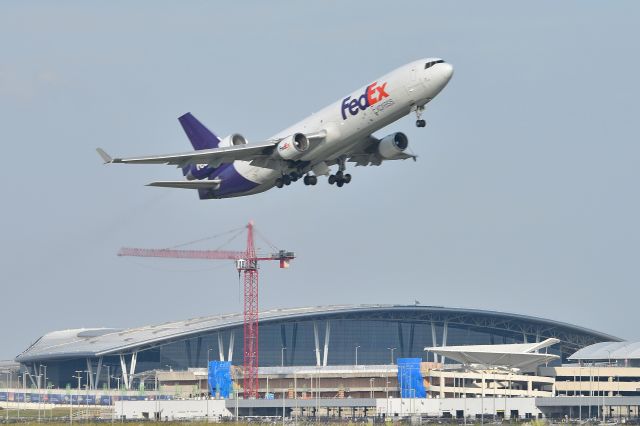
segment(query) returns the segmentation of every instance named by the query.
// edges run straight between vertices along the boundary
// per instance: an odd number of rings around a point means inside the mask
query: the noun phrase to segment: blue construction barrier
[[[223,398],[228,398],[232,392],[231,362],[219,361],[210,361],[208,369],[208,388],[211,395]]]
[[[423,378],[420,369],[421,358],[397,358],[398,372],[398,382],[400,389],[402,398],[426,398],[426,390],[424,386]]]

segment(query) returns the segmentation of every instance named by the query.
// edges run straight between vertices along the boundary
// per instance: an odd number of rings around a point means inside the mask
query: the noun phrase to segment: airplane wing
[[[220,179],[213,179],[211,180],[204,180],[182,181],[158,181],[147,184],[147,186],[163,187],[170,188],[193,189],[217,189],[220,187],[221,181]]]
[[[257,159],[270,157],[279,141],[270,141],[265,143],[255,144],[246,144],[227,147],[208,149],[175,154],[122,158],[113,158],[100,148],[97,149],[98,153],[106,163],[141,164],[161,164],[174,165],[181,168],[189,165],[208,164],[213,167],[217,167],[222,164],[240,160],[251,161]]]
[[[256,144],[245,144],[226,147],[199,150],[182,153],[163,155],[122,158],[113,158],[100,148],[96,149],[105,163],[142,164],[161,164],[174,165],[181,168],[191,165],[207,164],[214,168],[237,160],[250,161],[254,165],[265,167],[274,167],[280,160],[273,155],[278,143],[283,139],[278,139]],[[326,136],[326,132],[323,130],[305,135],[310,143],[310,149],[314,149]]]

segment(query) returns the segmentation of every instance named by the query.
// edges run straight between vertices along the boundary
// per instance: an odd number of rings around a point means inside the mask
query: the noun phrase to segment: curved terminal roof
[[[640,359],[640,342],[620,341],[615,342],[604,342],[593,344],[579,350],[568,358],[570,360],[574,361],[589,360],[623,360]]]
[[[51,332],[41,337],[15,359],[19,362],[29,362],[43,360],[91,357],[131,352],[152,347],[163,342],[185,338],[204,333],[239,326],[243,324],[243,315],[239,313],[222,315],[210,316],[127,329],[99,328],[86,328]],[[409,320],[411,316],[430,315],[431,318],[446,318],[451,326],[458,321],[471,326],[492,328],[506,330],[510,326],[516,326],[518,333],[532,332],[523,328],[523,324],[533,324],[545,330],[560,329],[568,333],[610,341],[620,341],[617,337],[561,322],[522,315],[473,309],[410,305],[334,305],[270,310],[260,312],[260,323],[297,319],[307,319],[340,316],[352,316],[370,315],[384,320],[385,315],[403,313]]]

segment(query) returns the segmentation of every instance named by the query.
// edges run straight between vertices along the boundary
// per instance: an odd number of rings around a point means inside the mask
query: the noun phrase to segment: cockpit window
[[[446,63],[445,62],[444,60],[437,60],[435,61],[427,62],[424,69],[427,69],[431,67],[436,64],[442,63]]]

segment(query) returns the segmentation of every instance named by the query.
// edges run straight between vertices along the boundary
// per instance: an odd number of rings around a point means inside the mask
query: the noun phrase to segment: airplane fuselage
[[[149,186],[197,189],[201,199],[225,198],[249,195],[265,191],[275,186],[280,188],[296,181],[303,176],[305,185],[316,185],[319,176],[328,176],[328,182],[340,187],[351,182],[351,175],[345,171],[347,162],[357,165],[380,165],[384,161],[407,159],[416,157],[408,152],[408,139],[404,133],[397,132],[378,139],[371,134],[414,111],[417,115],[417,127],[424,127],[425,121],[420,118],[425,106],[447,85],[453,73],[453,67],[437,57],[415,61],[396,69],[276,134],[263,142],[249,144],[241,134],[233,134],[220,139],[189,113],[178,118],[195,151],[173,154],[123,158],[113,158],[101,149],[97,151],[106,163],[143,164],[170,164],[182,168],[186,181],[153,181]],[[332,175],[330,168],[337,165],[339,170]]]
[[[354,150],[358,144],[366,144],[370,135],[403,117],[432,100],[446,85],[451,77],[453,68],[448,63],[440,62],[426,68],[426,64],[438,60],[434,58],[418,60],[398,68],[348,95],[271,137],[270,140],[278,140],[295,133],[311,134],[319,132],[326,132],[326,136],[318,145],[297,160],[308,164],[307,170],[318,169],[318,163],[333,164],[342,156]],[[255,166],[246,161],[236,161],[214,176],[221,178],[222,184],[212,198],[221,198],[248,195],[262,192],[274,187],[277,178],[287,171]]]

